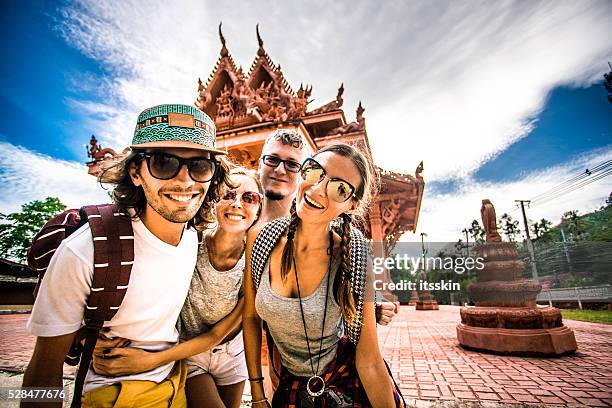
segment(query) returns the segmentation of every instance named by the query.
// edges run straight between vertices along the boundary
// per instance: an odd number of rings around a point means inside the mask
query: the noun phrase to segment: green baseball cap
[[[130,148],[135,149],[162,148],[187,148],[208,151],[215,154],[226,154],[226,152],[215,148],[216,140],[216,127],[212,119],[206,114],[194,106],[179,104],[164,104],[145,109],[138,117],[133,139]]]

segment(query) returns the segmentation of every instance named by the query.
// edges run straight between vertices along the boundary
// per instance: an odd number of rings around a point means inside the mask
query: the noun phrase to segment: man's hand
[[[395,315],[399,310],[399,305],[391,302],[384,301],[376,304],[376,317],[377,323],[384,326],[389,324],[393,319]]]

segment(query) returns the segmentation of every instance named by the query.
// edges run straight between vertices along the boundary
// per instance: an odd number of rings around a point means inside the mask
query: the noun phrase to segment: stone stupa
[[[476,256],[484,259],[484,267],[478,271],[477,281],[468,287],[469,296],[475,303],[476,307],[461,307],[461,322],[457,327],[457,336],[460,344],[467,348],[503,354],[536,355],[559,355],[574,352],[578,347],[572,330],[563,325],[561,314],[557,308],[536,306],[536,298],[542,287],[538,281],[523,279],[524,263],[519,257],[514,243],[502,241],[497,231],[497,222],[493,205],[489,200],[483,200],[481,210],[482,221],[486,232],[486,242],[476,248]]]

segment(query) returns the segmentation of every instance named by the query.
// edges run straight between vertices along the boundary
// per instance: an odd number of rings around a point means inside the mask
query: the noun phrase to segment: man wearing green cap
[[[129,155],[119,163],[105,170],[100,177],[101,182],[114,184],[113,201],[131,215],[134,246],[134,258],[128,287],[120,307],[112,319],[104,324],[103,332],[107,338],[120,337],[131,340],[129,346],[155,351],[169,347],[179,340],[175,324],[186,297],[197,256],[198,236],[193,226],[211,222],[213,203],[218,200],[227,181],[228,167],[222,151],[215,149],[215,124],[207,115],[192,105],[159,105],[144,111],[139,115]],[[30,332],[38,337],[34,353],[24,377],[23,387],[58,387],[62,385],[62,369],[64,358],[78,330],[82,325],[88,297],[97,289],[91,286],[94,269],[101,265],[94,263],[94,245],[90,227],[87,223],[62,241],[56,251],[45,274],[27,326]],[[185,406],[184,383],[186,374],[180,363],[172,363],[144,373],[113,378],[98,375],[90,368],[85,381],[82,400],[83,406]]]

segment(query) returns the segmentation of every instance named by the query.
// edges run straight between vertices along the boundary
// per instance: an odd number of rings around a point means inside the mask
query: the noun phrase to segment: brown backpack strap
[[[93,238],[94,250],[93,280],[84,315],[85,321],[85,343],[75,381],[74,395],[71,407],[76,408],[80,407],[82,390],[86,375],[91,363],[93,351],[100,331],[105,321],[111,320],[119,308],[126,293],[134,258],[134,239],[131,221],[130,217],[116,205],[85,206],[80,211],[82,217],[88,220]]]

